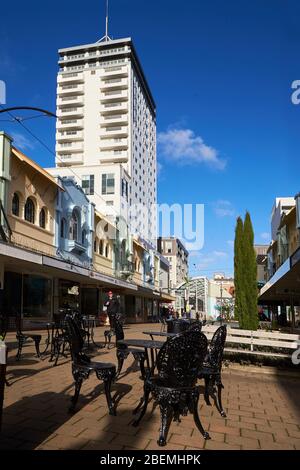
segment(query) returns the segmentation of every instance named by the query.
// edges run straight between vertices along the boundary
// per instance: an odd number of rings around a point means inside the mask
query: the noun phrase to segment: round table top
[[[165,343],[162,341],[158,341],[139,339],[128,339],[124,340],[119,340],[118,342],[119,344],[123,344],[128,346],[132,346],[144,348],[149,349],[160,349]]]

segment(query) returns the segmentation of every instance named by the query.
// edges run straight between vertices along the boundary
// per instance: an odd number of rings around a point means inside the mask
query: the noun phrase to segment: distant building
[[[184,310],[192,311],[195,316],[195,312],[199,312],[202,318],[207,318],[208,300],[208,288],[209,280],[204,276],[196,276],[192,278],[178,286],[175,292],[176,294],[176,298],[175,309],[180,312],[183,313]]]
[[[295,206],[295,199],[292,197],[279,197],[277,198],[276,198],[272,209],[271,218],[271,231],[272,241],[275,241],[277,238],[277,234],[278,228],[280,224],[282,216]]]
[[[187,250],[179,239],[174,237],[159,237],[157,241],[157,247],[159,252],[168,260],[170,267],[170,288],[174,289],[179,286],[186,281],[188,274],[188,258],[189,254]]]
[[[269,245],[254,245],[254,249],[256,253],[257,275],[257,281],[259,285],[263,285],[266,281],[267,269],[267,255],[269,247]]]
[[[208,318],[214,319],[218,317],[221,313],[224,317],[226,311],[226,315],[233,315],[234,303],[234,278],[225,276],[226,275],[222,273],[215,273],[213,279],[210,279],[208,285],[208,309],[207,314]]]
[[[272,228],[274,231],[272,234],[272,242],[268,248],[267,257],[266,284],[260,289],[259,303],[265,307],[269,312],[269,316],[278,321],[279,324],[283,326],[288,324],[293,327],[300,325],[300,290],[299,286],[300,272],[300,238],[299,234],[300,226],[300,196],[299,194],[292,198],[277,198],[273,207],[272,214]]]
[[[157,184],[156,173],[156,106],[132,40],[130,38],[114,39],[106,38],[97,42],[59,49],[57,84],[56,165],[61,176],[69,176],[75,172],[77,180],[98,210],[105,215],[112,214],[119,214],[128,222],[134,222],[136,233],[148,241],[156,237],[156,220],[153,216],[153,207],[156,203]],[[143,210],[137,210],[130,218],[129,209],[136,205],[143,206]],[[48,169],[53,174],[55,169]]]

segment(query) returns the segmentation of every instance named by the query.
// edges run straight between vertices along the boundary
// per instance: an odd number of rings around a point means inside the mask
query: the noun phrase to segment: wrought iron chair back
[[[82,351],[84,344],[84,340],[80,331],[80,329],[76,321],[72,317],[71,315],[66,315],[65,322],[66,332],[70,348],[72,359],[73,361],[81,363],[85,363],[90,361],[89,359]]]
[[[168,320],[166,321],[167,325],[167,332],[174,333],[181,333],[189,329],[190,324],[188,321],[182,320]]]
[[[121,314],[117,314],[112,316],[111,317],[110,322],[111,320],[111,326],[113,329],[115,333],[116,339],[116,343],[120,340],[124,340],[123,319]]]
[[[211,341],[208,352],[207,356],[205,359],[205,363],[209,364],[209,366],[215,369],[219,370],[221,369],[224,349],[226,339],[227,331],[227,326],[222,324],[215,332]]]
[[[175,336],[166,342],[159,352],[157,360],[157,368],[159,377],[164,385],[170,387],[191,387],[195,386],[199,372],[203,364],[204,359],[207,352],[207,339],[204,334],[199,331],[195,331],[191,330]]]
[[[200,321],[196,321],[194,322],[189,326],[188,331],[197,331],[201,332],[202,328],[202,322]]]

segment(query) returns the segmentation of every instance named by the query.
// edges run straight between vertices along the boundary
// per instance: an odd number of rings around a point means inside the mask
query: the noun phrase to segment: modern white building
[[[47,169],[56,176],[74,176],[98,210],[106,215],[122,216],[126,221],[133,224],[133,231],[148,241],[156,239],[156,111],[155,104],[133,44],[131,38],[111,40],[106,36],[104,41],[59,50],[59,69],[57,79],[56,169]]]
[[[277,233],[279,225],[280,225],[282,216],[286,213],[293,207],[295,206],[295,199],[292,197],[279,197],[277,198],[276,198],[272,209],[271,218],[271,232],[272,240],[275,241],[277,237]]]

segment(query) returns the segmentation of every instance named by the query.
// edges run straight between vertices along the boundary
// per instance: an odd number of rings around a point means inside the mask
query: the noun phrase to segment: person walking
[[[118,298],[114,296],[112,291],[108,291],[108,298],[104,305],[107,309],[107,315],[108,315],[111,328],[113,328],[115,318],[118,313],[120,313],[120,304]]]

